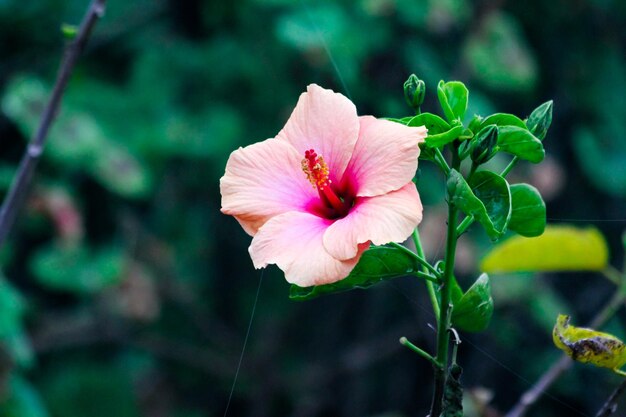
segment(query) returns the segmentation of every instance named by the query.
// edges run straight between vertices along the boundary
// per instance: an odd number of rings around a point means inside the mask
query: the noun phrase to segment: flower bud
[[[417,111],[423,103],[425,95],[425,85],[424,81],[419,79],[415,74],[411,74],[411,76],[405,81],[404,86],[404,93],[407,104],[412,108]]]
[[[551,100],[544,103],[535,109],[528,118],[526,123],[530,132],[540,140],[542,140],[545,138],[547,131],[551,124],[552,120],[553,101]]]
[[[479,127],[484,118],[479,115],[474,115],[469,124],[468,127],[472,132],[477,133]]]
[[[473,162],[477,164],[482,164],[490,160],[495,154],[494,150],[497,144],[498,132],[498,126],[493,124],[485,127],[474,137],[470,144],[471,149],[470,156]]]

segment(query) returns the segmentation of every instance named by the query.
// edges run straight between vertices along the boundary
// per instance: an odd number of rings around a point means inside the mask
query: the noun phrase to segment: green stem
[[[473,222],[474,221],[474,217],[470,215],[470,216],[465,217],[464,219],[459,225],[456,230],[457,236],[463,234],[467,229]]]
[[[427,273],[420,271],[416,271],[412,273],[414,276],[425,279],[426,282],[431,284],[435,283],[439,283],[440,281],[438,278],[428,273]]]
[[[450,168],[447,163],[444,156],[439,148],[435,148],[435,156],[437,160],[438,164],[447,176],[450,172]]]
[[[458,347],[461,342],[458,334],[454,328],[451,328],[450,331],[454,333],[455,338],[454,339],[452,357],[451,363],[453,364],[457,364],[457,357]]]
[[[442,365],[435,360],[431,355],[423,350],[412,343],[404,336],[399,340],[402,345],[407,347],[421,356],[429,361],[436,368],[442,368]]]
[[[469,174],[467,178],[468,182],[473,175],[477,169],[479,165],[472,161],[472,162]]]
[[[441,290],[440,318],[438,322],[437,339],[437,352],[436,359],[437,363],[441,364],[443,368],[435,369],[435,385],[431,407],[430,416],[439,416],[441,413],[446,379],[445,368],[448,362],[449,344],[449,332],[451,305],[451,282],[453,275],[457,238],[456,228],[457,218],[457,210],[454,204],[449,204],[447,237],[443,279]]]
[[[620,286],[622,281],[622,276],[620,272],[611,266],[610,265],[602,271],[601,272],[607,279],[616,285]]]
[[[414,259],[423,267],[427,269],[428,272],[433,275],[439,280],[441,279],[441,274],[431,265],[422,257],[418,255],[409,249],[400,244],[391,241],[390,245],[399,249],[411,256]]]
[[[434,314],[438,321],[440,313],[439,305],[435,290],[433,283],[429,281],[425,281],[430,300],[432,305]],[[419,234],[418,228],[415,228],[412,235],[412,238],[416,248],[417,255],[424,259],[425,259],[425,256],[421,241]],[[426,268],[423,266],[424,270]]]
[[[505,178],[508,174],[513,168],[517,163],[519,160],[519,159],[516,155],[502,172],[500,175]]]

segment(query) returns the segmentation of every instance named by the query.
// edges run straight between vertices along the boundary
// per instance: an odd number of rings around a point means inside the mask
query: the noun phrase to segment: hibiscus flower
[[[369,246],[404,241],[421,221],[422,207],[416,187],[412,181],[417,168],[419,145],[427,135],[425,127],[408,127],[397,123],[368,116],[359,117],[352,102],[344,96],[313,84],[302,95],[286,124],[276,137],[234,151],[230,156],[220,183],[223,213],[234,216],[246,232],[253,237],[249,252],[256,269],[275,264],[284,271],[286,280],[300,286],[320,285],[338,281],[349,275],[363,253]]]

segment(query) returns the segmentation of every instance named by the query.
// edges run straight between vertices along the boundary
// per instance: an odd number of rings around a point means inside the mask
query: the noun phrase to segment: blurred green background
[[[435,85],[440,79],[465,81],[470,90],[470,115],[503,111],[526,117],[540,102],[555,100],[554,122],[545,142],[548,158],[540,166],[520,165],[510,178],[538,186],[547,202],[549,223],[596,224],[608,239],[613,264],[619,268],[624,257],[620,233],[626,228],[626,2],[615,0],[500,1],[436,0],[348,0],[336,1],[244,0],[235,1],[109,0],[105,17],[98,24],[69,85],[30,196],[8,243],[0,252],[0,417],[223,416],[262,273],[253,269],[246,250],[250,239],[233,219],[220,213],[219,179],[231,150],[276,135],[307,84],[314,82],[350,96],[361,114],[395,117],[410,115],[402,97],[402,83],[412,71],[427,82],[426,111],[436,111]],[[228,416],[425,416],[429,409],[432,373],[429,364],[396,343],[400,335],[432,350],[434,321],[423,286],[410,278],[302,303],[288,301],[288,285],[274,266],[265,271],[249,340]],[[560,353],[551,344],[550,329],[558,312],[573,314],[577,323],[584,323],[607,301],[612,285],[593,274],[498,276],[493,279],[496,313],[486,333],[466,336],[459,352],[468,397],[491,398],[492,410],[506,411]],[[49,94],[65,43],[60,27],[62,23],[78,24],[88,3],[84,0],[0,0],[0,192],[5,192]],[[576,365],[531,412],[532,416],[593,415],[620,379],[604,370]],[[421,233],[430,259],[440,256],[445,232],[444,190],[441,175],[425,161],[420,166],[418,186],[426,208]],[[478,275],[477,265],[491,244],[476,226],[459,245],[459,280],[467,285]],[[609,329],[622,337],[623,311],[610,324]]]

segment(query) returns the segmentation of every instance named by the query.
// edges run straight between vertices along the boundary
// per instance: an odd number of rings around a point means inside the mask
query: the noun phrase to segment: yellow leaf
[[[619,370],[626,362],[626,346],[621,340],[610,334],[601,332],[586,328],[581,328],[569,325],[570,316],[560,314],[557,319],[553,332],[553,340],[555,345],[573,359],[582,363],[590,363],[596,366],[611,369],[617,373],[626,376],[624,371]]]
[[[488,273],[509,272],[573,271],[595,271],[602,270],[607,266],[608,258],[608,247],[602,234],[596,228],[578,228],[571,226],[559,226],[549,225],[541,236],[530,238],[519,236],[511,237],[493,249],[483,260],[481,264],[481,270]]]

